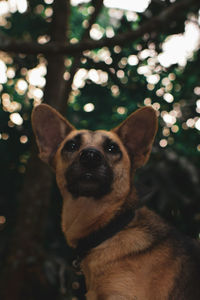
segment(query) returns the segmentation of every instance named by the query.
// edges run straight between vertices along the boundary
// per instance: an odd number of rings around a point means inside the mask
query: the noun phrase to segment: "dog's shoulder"
[[[130,225],[133,228],[140,228],[144,232],[148,233],[148,235],[152,237],[152,245],[148,248],[153,248],[162,243],[167,243],[168,247],[172,249],[174,254],[181,255],[189,256],[193,255],[196,261],[200,263],[200,242],[183,234],[174,227],[167,222],[161,217],[153,211],[145,207],[141,207],[136,213],[135,218]]]
[[[144,207],[139,209],[135,212],[135,216],[128,226],[113,237],[104,242],[88,255],[83,265],[89,274],[95,274],[95,278],[101,278],[102,275],[109,286],[107,288],[110,293],[111,286],[110,281],[114,285],[116,290],[122,285],[126,286],[126,294],[134,295],[132,294],[140,295],[141,299],[146,299],[140,290],[149,292],[149,299],[163,299],[163,294],[168,299],[200,299],[199,281],[200,275],[200,247],[198,243],[176,231],[176,229],[169,225],[159,216],[148,208]],[[119,288],[119,292],[123,290]]]
[[[199,281],[200,275],[200,242],[189,237],[176,230],[177,229],[167,223],[159,216],[157,214],[146,208],[141,208],[138,212],[138,225],[143,231],[148,232],[148,236],[152,238],[152,242],[144,252],[148,253],[149,261],[151,261],[150,257],[152,257],[152,261],[156,266],[156,261],[159,261],[159,274],[166,274],[171,269],[173,270],[174,282],[169,299],[200,299]],[[167,278],[170,278],[169,274]],[[182,298],[184,293],[184,298]]]

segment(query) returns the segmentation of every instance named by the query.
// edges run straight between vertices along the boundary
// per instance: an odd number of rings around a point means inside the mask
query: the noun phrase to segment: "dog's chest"
[[[120,259],[114,262],[108,262],[103,264],[90,262],[89,265],[83,264],[86,281],[87,289],[89,291],[89,295],[96,295],[97,298],[90,298],[88,295],[87,299],[110,299],[153,300],[168,299],[170,290],[172,289],[174,281],[174,269],[177,269],[178,260],[175,264],[167,265],[167,263],[161,254],[162,249],[157,254],[157,260],[155,260],[155,253],[142,255],[132,256]]]

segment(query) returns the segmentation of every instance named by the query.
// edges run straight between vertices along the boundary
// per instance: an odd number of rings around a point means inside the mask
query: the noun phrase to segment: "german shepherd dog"
[[[62,229],[68,243],[71,247],[79,249],[81,256],[81,268],[85,277],[87,292],[85,297],[89,300],[177,300],[200,300],[200,248],[198,243],[189,238],[184,237],[173,228],[168,225],[157,215],[146,207],[139,207],[134,182],[134,176],[136,169],[144,165],[148,160],[157,128],[157,118],[154,110],[150,106],[139,109],[128,117],[122,124],[110,131],[99,130],[95,131],[85,130],[77,130],[54,109],[47,105],[41,104],[34,109],[32,116],[32,123],[41,159],[52,167],[55,171],[57,183],[63,198],[62,219]]]

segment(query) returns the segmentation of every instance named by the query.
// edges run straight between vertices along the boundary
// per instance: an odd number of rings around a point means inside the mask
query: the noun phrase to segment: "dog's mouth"
[[[102,179],[102,178],[99,177],[95,174],[89,171],[85,171],[87,172],[84,172],[79,176],[78,181],[79,185],[80,185],[84,187],[88,187],[87,186],[92,188],[94,186],[99,184]]]
[[[93,181],[92,182],[96,180],[95,175],[91,172],[87,171],[81,175],[80,178],[81,181],[89,182]]]
[[[78,163],[73,163],[67,170],[66,172],[67,188],[70,193],[76,198],[82,196],[100,198],[109,193],[111,189],[113,178],[113,173],[110,167],[106,164],[101,164],[98,168],[94,169],[88,168],[81,168]]]

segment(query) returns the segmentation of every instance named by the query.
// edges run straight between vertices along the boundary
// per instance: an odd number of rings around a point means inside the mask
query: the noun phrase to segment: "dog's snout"
[[[102,156],[101,152],[96,149],[92,148],[89,148],[82,150],[80,154],[80,160],[81,164],[86,166],[89,167],[95,168],[99,166],[102,162]]]

